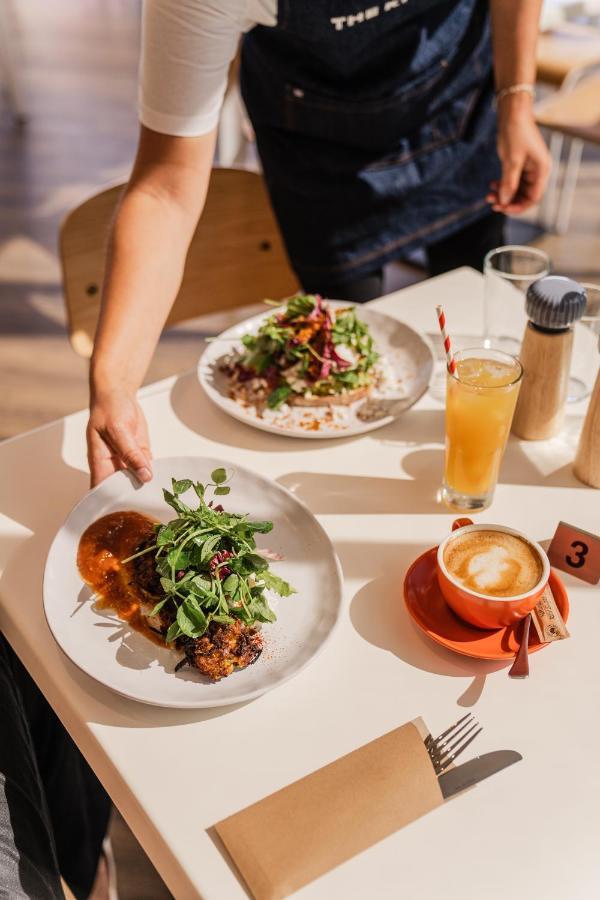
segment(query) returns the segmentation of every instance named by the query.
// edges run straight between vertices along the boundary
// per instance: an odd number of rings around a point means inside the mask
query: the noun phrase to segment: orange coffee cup
[[[497,525],[475,524],[469,519],[454,520],[451,534],[439,545],[437,553],[437,577],[442,594],[450,607],[458,616],[471,624],[483,629],[496,629],[513,624],[527,615],[537,604],[549,580],[550,566],[548,558],[541,546],[520,532],[505,526]],[[534,586],[526,592],[512,596],[494,596],[476,591],[462,583],[447,569],[444,559],[444,554],[450,543],[461,535],[477,531],[490,531],[510,534],[523,540],[538,557],[542,567],[542,574]]]

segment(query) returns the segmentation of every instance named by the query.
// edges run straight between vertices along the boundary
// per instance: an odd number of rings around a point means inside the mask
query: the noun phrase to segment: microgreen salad
[[[256,548],[255,533],[266,534],[272,530],[273,524],[268,521],[257,522],[249,520],[248,514],[228,513],[221,505],[205,499],[209,490],[217,497],[230,494],[229,475],[223,467],[211,472],[211,483],[205,484],[188,479],[172,480],[172,491],[163,490],[164,500],[176,512],[177,517],[165,524],[156,524],[156,541],[122,562],[127,563],[147,553],[154,553],[156,568],[164,595],[156,604],[149,616],[157,616],[166,604],[173,604],[177,614],[166,634],[166,641],[171,642],[182,636],[198,639],[206,632],[211,622],[230,624],[238,620],[248,627],[276,621],[276,615],[270,606],[265,591],[272,591],[285,598],[296,592],[287,582],[270,571],[269,560]],[[193,490],[199,502],[195,510],[181,496]]]
[[[367,325],[358,318],[354,307],[332,309],[325,304],[319,295],[297,295],[289,300],[284,310],[275,313],[267,318],[256,333],[245,335],[242,340],[245,349],[229,361],[228,372],[235,385],[243,388],[253,380],[259,381],[266,406],[274,411],[284,404],[328,397],[333,403],[358,392],[367,392],[375,380],[374,366],[379,358]]]

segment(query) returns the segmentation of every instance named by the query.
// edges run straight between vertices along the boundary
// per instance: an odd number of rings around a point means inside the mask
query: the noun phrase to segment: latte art
[[[517,536],[505,532],[489,530],[477,530],[462,534],[450,541],[444,550],[444,563],[451,576],[462,586],[478,593],[496,597],[510,597],[526,593],[537,585],[543,573],[543,565],[538,553],[528,542]]]

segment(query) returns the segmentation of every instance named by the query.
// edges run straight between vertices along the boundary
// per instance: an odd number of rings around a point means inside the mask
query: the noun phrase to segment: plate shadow
[[[422,634],[406,610],[402,594],[402,582],[391,585],[388,577],[380,577],[370,582],[358,591],[350,605],[350,620],[358,634],[370,643],[393,654],[411,666],[434,674],[459,677],[477,677],[481,679],[490,674],[506,667],[506,662],[478,660],[460,656],[438,645]]]
[[[548,473],[541,471],[527,454],[520,440],[510,437],[500,471],[499,484],[553,487],[586,488],[584,484],[577,479],[573,473],[571,461],[562,464]],[[424,447],[426,448],[412,450],[402,457],[401,466],[406,475],[415,480],[430,480],[434,472],[441,479],[444,468],[444,460],[445,452],[443,448]]]
[[[306,504],[314,514],[427,514],[448,512],[438,498],[440,484],[439,479],[423,478],[418,480],[364,476],[353,476],[307,472],[291,472],[276,479],[278,483],[287,488]]]
[[[361,436],[314,440],[288,436],[281,436],[264,431],[235,419],[214,405],[207,397],[194,372],[184,374],[178,377],[172,388],[170,398],[171,406],[178,419],[193,432],[220,443],[253,451],[270,452],[295,452],[311,450],[322,450],[339,442],[355,440]]]

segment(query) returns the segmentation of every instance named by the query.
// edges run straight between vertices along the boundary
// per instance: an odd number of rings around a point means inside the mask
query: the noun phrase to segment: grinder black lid
[[[551,330],[559,330],[567,328],[584,314],[586,303],[586,292],[582,285],[572,279],[563,276],[549,275],[534,281],[528,289],[526,299],[526,312],[531,322],[541,328]]]

